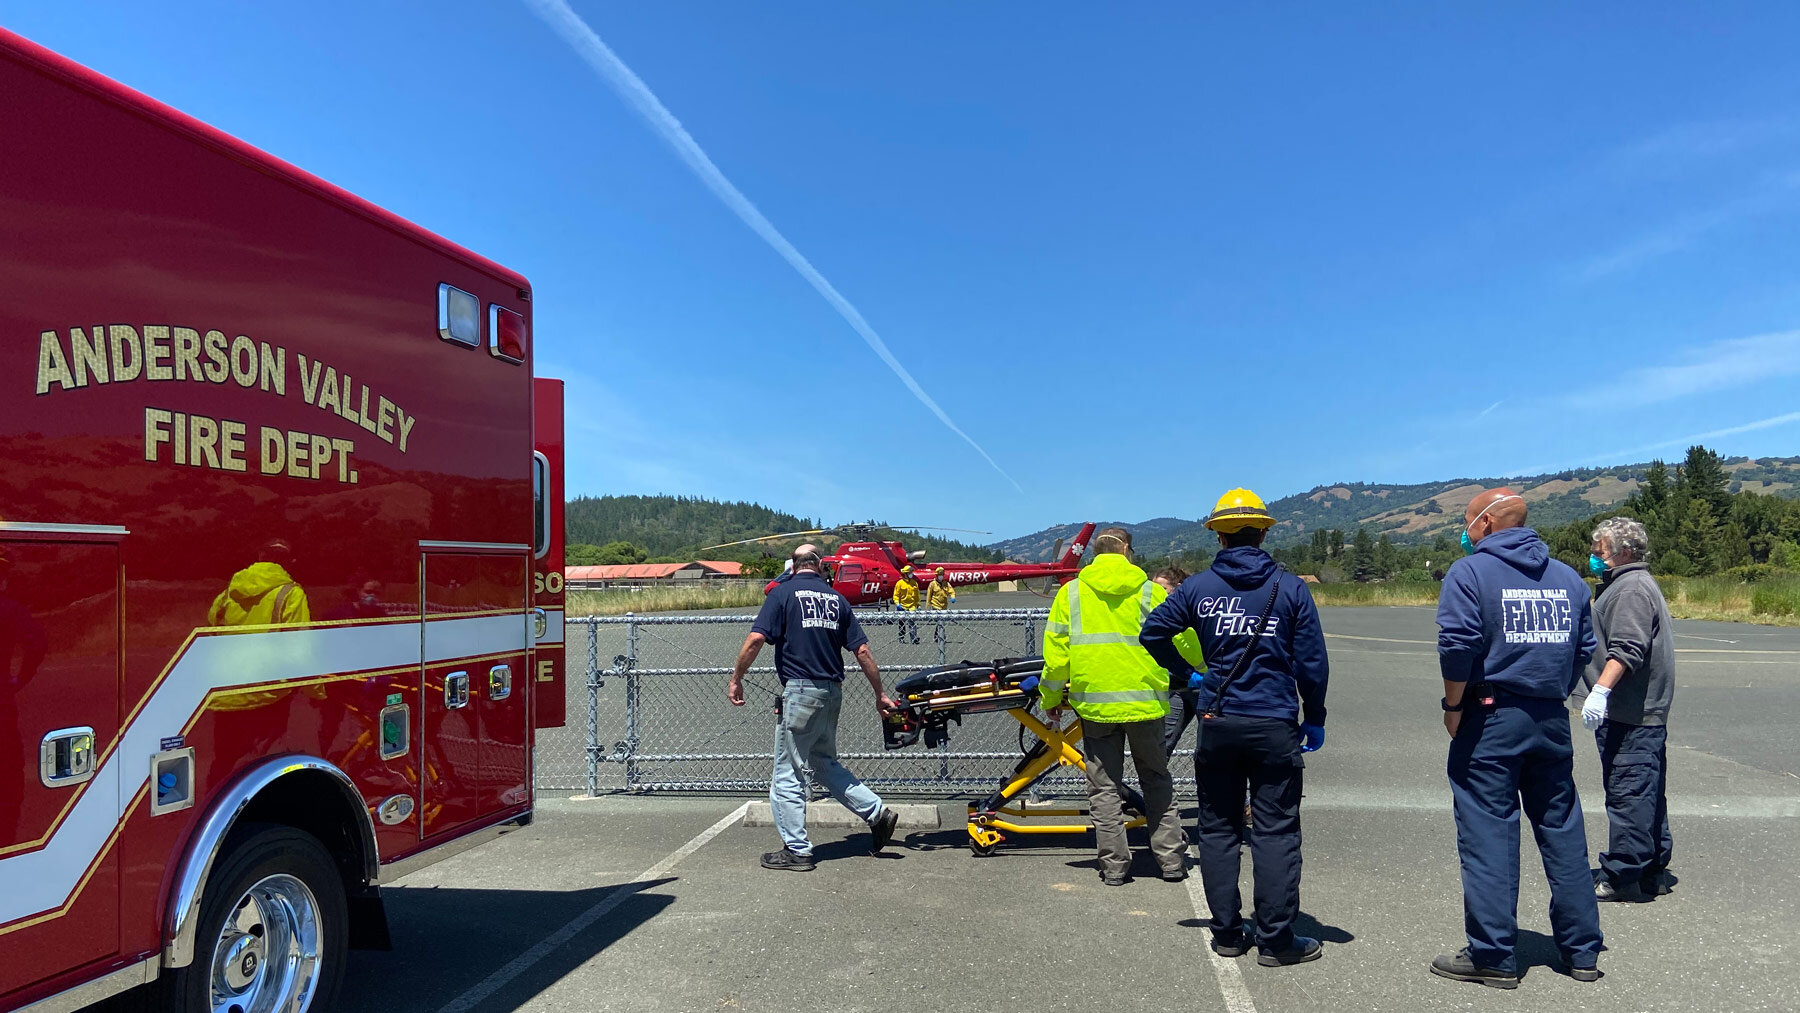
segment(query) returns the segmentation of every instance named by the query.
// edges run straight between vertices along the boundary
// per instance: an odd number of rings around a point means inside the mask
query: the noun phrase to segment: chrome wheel
[[[211,1007],[215,1013],[303,1013],[309,1006],[318,985],[322,959],[319,901],[303,881],[287,874],[274,874],[259,881],[246,890],[223,925],[213,951],[211,975]]]

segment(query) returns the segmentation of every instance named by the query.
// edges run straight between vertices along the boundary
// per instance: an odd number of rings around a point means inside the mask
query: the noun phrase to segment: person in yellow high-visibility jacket
[[[900,576],[892,591],[892,600],[895,608],[900,611],[909,613],[917,611],[920,601],[920,588],[912,566],[902,565]],[[898,637],[900,642],[904,643],[909,633],[913,644],[920,643],[916,619],[902,617],[898,625]]]
[[[274,539],[263,545],[257,561],[234,574],[227,588],[216,596],[208,611],[208,626],[249,626],[303,624],[311,622],[310,606],[304,590],[290,575],[286,567],[292,564],[292,550],[284,540]]]
[[[1123,528],[1108,528],[1094,537],[1094,560],[1057,591],[1046,626],[1043,645],[1045,667],[1040,682],[1041,705],[1057,721],[1065,698],[1082,720],[1085,761],[1101,878],[1107,886],[1123,885],[1129,878],[1131,855],[1124,827],[1122,787],[1125,746],[1128,742],[1140,780],[1152,852],[1166,881],[1186,879],[1186,842],[1173,801],[1173,785],[1163,745],[1163,724],[1169,709],[1170,675],[1137,643],[1143,620],[1169,593],[1129,560],[1131,537]]]
[[[945,610],[956,600],[955,590],[949,579],[949,575],[940,568],[934,572],[934,579],[926,586],[924,600],[926,610]]]

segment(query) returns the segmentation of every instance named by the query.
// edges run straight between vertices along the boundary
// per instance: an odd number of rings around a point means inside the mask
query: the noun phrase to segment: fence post
[[[587,662],[588,714],[587,769],[587,793],[589,797],[597,796],[600,749],[599,726],[599,691],[601,687],[598,665],[598,623],[588,622],[587,627]]]
[[[638,649],[638,627],[634,613],[627,613],[626,690],[626,737],[625,782],[627,791],[635,790],[637,782],[637,761],[640,733],[640,722],[639,677],[637,673]]]

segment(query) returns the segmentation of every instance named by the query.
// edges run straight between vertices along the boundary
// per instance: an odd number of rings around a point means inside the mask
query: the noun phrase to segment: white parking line
[[[1236,960],[1219,956],[1210,946],[1210,930],[1201,943],[1209,958],[1228,1013],[1257,1013]],[[1210,921],[1210,911],[1205,898],[1199,870],[1196,864],[1185,881],[1191,904],[1197,918],[1203,923]],[[1190,846],[1190,852],[1197,863],[1199,858],[1197,848]]]
[[[443,1007],[438,1013],[467,1013],[524,972],[597,922],[635,893],[630,886],[663,878],[685,858],[729,827],[741,822],[750,803],[745,802],[678,849],[627,883],[613,889],[607,896]]]

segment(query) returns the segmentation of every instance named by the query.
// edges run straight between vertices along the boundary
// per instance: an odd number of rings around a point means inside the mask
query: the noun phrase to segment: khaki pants
[[[1185,870],[1186,840],[1179,823],[1179,811],[1173,807],[1173,785],[1163,746],[1163,719],[1118,723],[1083,722],[1083,739],[1091,815],[1094,824],[1100,869],[1103,875],[1125,875],[1132,864],[1122,808],[1125,747],[1128,743],[1141,784],[1152,854],[1163,872]]]

